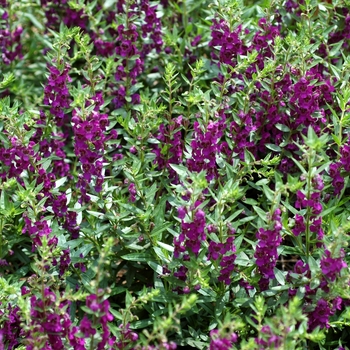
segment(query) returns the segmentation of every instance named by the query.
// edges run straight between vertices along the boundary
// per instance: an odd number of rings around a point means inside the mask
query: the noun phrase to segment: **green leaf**
[[[23,15],[29,19],[34,25],[36,27],[41,31],[44,30],[44,27],[32,14],[28,13],[23,13]]]
[[[92,249],[94,247],[93,244],[84,244],[76,253],[79,257],[82,253],[83,258],[84,256],[85,258]]]
[[[185,75],[181,73],[181,76],[185,82],[189,85],[190,85],[190,81],[188,79]]]
[[[148,265],[159,275],[162,275],[163,273],[163,267],[155,262],[153,261],[147,261]]]
[[[170,165],[175,171],[179,176],[179,177],[183,179],[184,178],[188,175],[188,171],[187,168],[181,165],[174,164],[170,164]]]
[[[235,261],[235,264],[239,266],[243,266],[247,267],[248,266],[252,266],[253,264],[252,258],[251,260],[244,252],[241,252],[237,254],[237,257]]]
[[[121,320],[122,322],[123,318],[122,314],[118,311],[113,309],[114,308],[109,308],[109,310],[114,317],[118,320]]]
[[[10,203],[8,197],[8,195],[7,195],[5,190],[3,190],[1,191],[0,202],[0,208],[4,210],[9,208],[10,207]]]
[[[129,309],[133,301],[133,298],[131,294],[128,290],[126,290],[125,303],[126,309]]]
[[[86,212],[91,215],[99,219],[103,219],[105,214],[100,212],[93,211],[87,210]]]
[[[147,200],[147,203],[150,204],[153,202],[155,194],[156,193],[158,189],[157,187],[157,183],[153,183],[153,185],[145,191],[145,196]]]
[[[154,324],[154,320],[153,320],[149,318],[147,319],[146,319],[130,323],[130,328],[132,329],[136,329],[145,328],[149,326]]]
[[[240,210],[236,210],[230,217],[225,220],[225,222],[229,223],[231,222],[245,210],[243,209],[238,209]]]
[[[275,125],[276,128],[284,132],[290,132],[290,128],[285,125],[278,123]]]
[[[253,216],[250,216],[243,218],[238,221],[239,224],[242,224],[253,220],[258,216],[254,215],[251,215]],[[260,207],[259,209],[261,210]]]
[[[67,178],[68,177],[63,177],[61,178],[55,182],[55,188],[59,188],[60,187],[66,182]]]
[[[253,207],[255,211],[264,222],[267,222],[268,220],[266,211],[257,206],[253,206]]]
[[[4,75],[2,82],[0,82],[0,89],[4,89],[8,87],[10,85],[15,81],[15,77],[14,73],[10,72],[5,74]]]
[[[313,256],[309,256],[308,261],[309,267],[310,265],[310,269],[312,276],[313,276],[317,275],[319,271],[319,266],[317,262]]]
[[[263,189],[263,191],[266,197],[270,202],[274,202],[276,193],[270,189],[267,185],[262,185]]]
[[[274,144],[268,143],[264,145],[266,146],[266,147],[271,150],[276,152],[280,152],[282,151],[281,147],[278,146]]]
[[[246,198],[242,200],[244,204],[252,205],[256,205],[259,204],[257,201],[251,198]]]
[[[294,161],[295,165],[296,164],[303,174],[306,174],[307,172],[303,166],[302,167],[301,163],[294,158],[291,159]]]
[[[160,233],[164,232],[166,230],[171,226],[173,225],[170,223],[164,223],[164,224],[157,227],[157,225],[151,232],[151,237],[155,237],[160,235]]]
[[[153,249],[156,254],[160,260],[166,263],[169,263],[170,261],[169,259],[164,253],[160,247],[153,247]]]
[[[154,260],[154,256],[148,253],[144,253],[140,252],[141,253],[132,253],[121,256],[122,259],[130,261],[147,262]]]
[[[170,252],[173,252],[174,251],[174,247],[162,242],[158,241],[157,244],[161,247],[165,249]]]
[[[154,216],[153,215],[154,219],[155,227],[159,226],[159,225],[163,224],[164,220],[164,216],[166,207],[166,205],[168,198],[167,196],[162,196],[162,197],[159,203],[155,208],[153,212]]]
[[[285,277],[283,273],[283,272],[276,268],[274,268],[274,272],[276,280],[280,283],[278,284],[285,285]]]
[[[337,44],[332,45],[332,49],[329,51],[329,55],[327,56],[332,57],[339,57],[339,52],[344,42],[344,40],[342,40],[336,43]]]

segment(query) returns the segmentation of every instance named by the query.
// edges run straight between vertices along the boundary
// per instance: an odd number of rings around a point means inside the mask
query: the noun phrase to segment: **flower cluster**
[[[88,24],[87,16],[84,12],[83,9],[77,10],[72,9],[68,7],[66,7],[64,12],[63,21],[67,27],[72,27],[77,26],[84,30],[88,29],[87,28],[87,22]]]
[[[308,323],[309,331],[315,330],[314,329],[319,326],[322,330],[322,328],[328,328],[330,327],[329,322],[329,318],[332,314],[332,310],[329,305],[327,301],[323,299],[319,299],[316,306],[314,310],[308,314],[309,321]]]
[[[337,31],[333,32],[331,32],[329,36],[328,43],[330,45],[344,41],[343,42],[342,46],[343,50],[349,50],[350,30],[350,12],[348,8],[346,7],[341,7],[340,12],[344,18],[342,25]],[[335,62],[336,64],[337,59],[334,59]]]
[[[122,108],[126,103],[126,98],[130,96],[132,105],[140,102],[140,94],[134,93],[129,96],[127,95],[130,94],[129,88],[132,86],[125,86],[124,84],[125,80],[130,80],[130,85],[135,85],[137,81],[136,79],[142,72],[144,68],[144,60],[140,56],[140,52],[137,47],[137,41],[139,34],[138,34],[136,25],[130,23],[127,29],[123,24],[119,25],[117,31],[118,34],[117,39],[118,44],[115,50],[115,53],[122,58],[122,62],[117,68],[115,75],[115,79],[119,85],[118,89],[113,92],[114,97],[113,102],[116,108]]]
[[[257,60],[257,64],[251,65],[248,69],[248,73],[256,73],[256,66],[260,70],[264,69],[265,63],[265,58],[271,58],[274,56],[273,51],[273,45],[277,36],[280,36],[280,28],[271,24],[267,22],[266,18],[261,18],[258,23],[261,30],[257,31],[254,36],[252,40],[252,44],[249,49],[249,51],[256,50],[258,53]]]
[[[244,44],[240,37],[242,26],[240,25],[232,32],[231,32],[227,23],[222,19],[218,21],[214,18],[211,30],[212,39],[209,43],[209,47],[220,47],[219,58],[215,53],[211,53],[212,59],[219,59],[219,62],[230,65],[234,67],[237,62],[237,57],[240,55],[245,55],[247,52],[247,48]]]
[[[179,258],[180,254],[185,252],[186,250],[190,251],[196,255],[198,255],[201,246],[201,242],[206,239],[205,226],[205,213],[200,209],[196,209],[198,210],[194,210],[193,217],[194,217],[193,222],[185,222],[183,213],[178,215],[182,219],[181,227],[182,231],[178,237],[174,238],[174,246],[175,248],[174,253],[174,257]]]
[[[77,185],[81,192],[81,202],[87,202],[91,199],[87,194],[87,190],[94,177],[95,180],[95,192],[101,192],[104,178],[102,171],[104,158],[105,142],[112,138],[116,139],[118,135],[115,129],[111,130],[110,135],[106,136],[106,129],[109,124],[109,122],[107,114],[100,114],[99,109],[103,102],[101,94],[97,94],[90,103],[94,103],[95,105],[94,109],[86,116],[81,115],[80,111],[76,110],[73,110],[72,124],[75,138],[74,151],[82,166],[83,174],[80,174]]]
[[[24,335],[23,329],[21,326],[21,319],[19,314],[20,308],[17,306],[13,307],[10,303],[7,307],[8,311],[7,320],[5,321],[1,330],[0,329],[0,350],[1,348],[1,344],[7,345],[7,349],[13,349],[18,343],[17,337],[18,338]],[[1,312],[0,310],[0,316],[3,316]],[[7,343],[5,343],[5,338]]]
[[[86,306],[98,316],[98,321],[102,328],[102,335],[101,333],[102,340],[98,344],[97,350],[103,350],[107,344],[109,345],[113,345],[115,341],[115,337],[110,336],[110,331],[108,327],[108,322],[110,322],[114,319],[110,311],[110,305],[108,300],[103,300],[95,294],[92,294],[86,298]]]
[[[210,330],[210,334],[211,342],[210,340],[209,350],[227,350],[232,349],[233,345],[233,344],[237,342],[238,338],[237,334],[233,332],[229,335],[224,336],[226,337],[220,336],[219,330],[215,329],[211,331]]]
[[[79,237],[79,232],[80,228],[78,224],[77,223],[77,212],[73,211],[68,211],[66,215],[65,216],[65,221],[63,225],[64,228],[68,230],[67,231],[71,233],[72,240],[73,239],[75,239]]]
[[[37,247],[42,246],[42,237],[44,237],[48,238],[48,237],[52,231],[52,230],[49,226],[47,221],[43,219],[34,223],[27,217],[24,217],[25,225],[22,231],[23,234],[28,233],[31,239],[33,244],[32,249],[34,252]]]
[[[260,337],[256,338],[255,340],[257,344],[261,346],[258,350],[263,350],[269,348],[274,348],[276,349],[282,346],[283,346],[283,337],[279,335],[273,334],[272,330],[271,330],[270,326],[266,325],[261,328],[260,334],[261,332]]]
[[[173,183],[178,183],[178,177],[176,173],[170,164],[179,164],[182,162],[183,148],[183,144],[181,128],[183,121],[183,116],[178,117],[173,119],[171,123],[166,126],[163,124],[160,125],[158,135],[155,137],[160,141],[160,146],[157,144],[153,151],[155,153],[156,157],[154,161],[160,169],[168,169],[169,173],[169,178],[175,182]]]
[[[19,26],[12,32],[11,31],[9,17],[9,13],[5,10],[0,19],[4,22],[2,26],[0,24],[0,46],[1,58],[4,63],[8,65],[12,62],[18,58],[23,58],[22,52],[21,35],[23,31],[23,27]],[[5,9],[7,6],[6,1],[3,6]]]
[[[305,277],[310,278],[311,276],[311,272],[308,264],[304,263],[302,260],[298,260],[295,264],[293,270],[288,271],[287,280],[288,281],[292,282],[291,272],[297,275],[307,276]],[[298,289],[290,288],[288,292],[289,296],[292,297],[296,295]]]
[[[250,134],[256,130],[257,130],[257,126],[254,122],[253,119],[249,113],[245,113],[241,110],[236,116],[240,119],[237,121],[232,121],[230,124],[230,134],[229,134],[232,138],[234,142],[234,151],[239,155],[240,159],[244,160],[244,149],[250,150],[253,154],[256,153],[255,146],[254,142],[249,140]]]
[[[50,73],[47,84],[44,89],[44,105],[51,107],[50,112],[55,118],[55,122],[58,126],[62,126],[65,122],[65,114],[64,110],[70,107],[70,94],[67,85],[71,80],[70,76],[68,75],[70,68],[69,64],[66,63],[64,67],[61,72],[56,66],[48,66]]]
[[[324,277],[328,279],[329,281],[334,282],[337,277],[340,273],[342,269],[347,267],[347,265],[344,261],[345,254],[344,249],[340,249],[340,257],[336,258],[331,257],[331,253],[329,250],[325,250],[325,255],[321,260],[321,269],[324,276]]]
[[[344,187],[344,177],[340,174],[343,169],[346,173],[350,173],[350,145],[349,140],[347,143],[343,145],[340,149],[340,157],[339,161],[332,163],[329,167],[329,174],[332,179],[332,185],[334,189],[334,195],[339,195],[343,189]]]
[[[302,233],[306,231],[306,225],[309,225],[310,232],[315,233],[318,241],[321,241],[324,235],[322,227],[322,216],[320,216],[322,211],[321,196],[321,192],[324,186],[321,176],[318,173],[313,180],[313,185],[315,192],[310,193],[308,199],[303,192],[299,190],[297,193],[297,199],[295,203],[295,208],[300,209],[304,209],[306,208],[310,211],[309,220],[307,223],[302,215],[296,214],[295,219],[295,226],[292,231],[297,236]],[[317,242],[317,246],[321,245]]]
[[[161,21],[159,17],[158,18],[156,13],[157,9],[157,6],[151,6],[149,0],[140,0],[141,5],[141,9],[144,13],[144,23],[141,27],[142,33],[142,37],[146,39],[148,36],[153,41],[150,43],[144,43],[142,50],[142,58],[146,57],[154,48],[158,54],[160,52],[163,44],[162,35],[162,30]]]
[[[121,329],[120,333],[120,337],[118,341],[116,341],[116,347],[119,349],[124,349],[128,344],[133,343],[138,340],[138,334],[134,332],[130,329],[130,327],[129,323],[124,326],[122,324],[118,327]]]
[[[282,227],[280,213],[281,215],[281,209],[276,209],[272,216],[272,221],[274,221],[273,229],[266,230],[261,227],[256,235],[258,242],[254,256],[256,259],[256,264],[261,275],[259,283],[261,290],[265,290],[268,288],[269,280],[275,278],[274,270],[278,257],[277,249],[281,242],[282,242],[282,238],[280,234]]]
[[[70,254],[70,250],[68,249],[64,249],[66,250],[62,250],[62,254],[63,253],[60,257],[59,262],[60,263],[59,268],[59,275],[61,278],[67,269],[68,269],[71,262]]]
[[[273,94],[262,86],[260,80],[254,81],[255,87],[254,92],[249,92],[249,108],[238,113],[238,117],[231,122],[230,129],[235,152],[239,154],[240,158],[244,160],[244,150],[248,149],[255,157],[264,157],[270,150],[265,146],[269,144],[280,145],[283,141],[283,130],[275,126],[280,125],[292,130],[298,130],[299,135],[311,125],[318,134],[330,115],[330,111],[327,107],[333,100],[334,87],[331,82],[326,68],[320,64],[310,69],[302,77],[299,70],[288,64],[284,68],[280,65],[274,68],[274,90]],[[280,27],[269,23],[263,18],[259,20],[260,31],[256,32],[252,40],[248,44],[248,39],[243,36],[241,25],[231,32],[228,25],[224,20],[217,21],[215,18],[212,28],[212,39],[208,46],[220,49],[220,56],[215,55],[215,51],[211,53],[212,59],[220,64],[235,66],[237,62],[237,55],[245,55],[256,50],[257,54],[255,61],[241,74],[233,73],[235,85],[225,86],[228,96],[245,89],[253,78],[253,74],[264,69],[266,61],[273,58],[273,45],[277,36],[281,36]],[[281,171],[288,172],[296,165],[289,159],[283,159],[279,167]],[[296,145],[291,142],[285,145],[284,149],[293,153],[296,158],[298,149]],[[224,77],[219,74],[218,82],[224,84]],[[301,140],[297,133],[291,137],[296,141]],[[294,84],[291,76],[300,77],[298,81]],[[288,106],[292,113],[286,113]]]
[[[179,271],[174,272],[174,276],[182,281],[184,281],[184,283],[187,279],[187,276],[188,268],[183,265],[181,265],[178,270]]]
[[[70,168],[69,163],[65,162],[67,156],[63,148],[65,144],[65,138],[63,133],[53,133],[50,140],[44,139],[39,142],[40,150],[42,156],[46,158],[54,154],[55,158],[52,162],[53,164],[53,168],[52,170],[55,176],[59,178],[65,177],[71,178],[72,176],[70,172]]]
[[[304,77],[301,77],[299,81],[292,86],[293,94],[290,101],[293,105],[293,114],[292,114],[294,121],[293,126],[303,125],[306,129],[309,125],[313,127],[316,133],[319,133],[321,129],[320,123],[326,124],[327,120],[326,117],[326,113],[323,108],[328,103],[332,103],[332,92],[334,92],[334,88],[329,79],[324,79],[322,75],[314,68],[309,70]],[[316,118],[315,119],[316,113],[319,113],[320,117]],[[317,85],[313,82],[317,81]],[[331,113],[328,109],[327,113]]]
[[[128,199],[132,202],[135,202],[136,200],[136,196],[137,192],[136,188],[135,183],[130,183],[130,184],[128,188],[130,194],[130,198]]]
[[[93,339],[96,334],[97,334],[96,325],[98,322],[102,326],[102,330],[101,339],[97,345],[97,350],[104,350],[106,345],[112,346],[115,342],[116,338],[110,335],[110,332],[108,326],[108,322],[112,321],[113,317],[109,310],[110,306],[108,300],[102,301],[96,294],[92,294],[87,297],[86,301],[86,305],[95,316],[93,323],[85,314],[80,323],[79,326],[74,326],[72,327],[68,337],[71,345],[77,350],[86,350],[85,343],[86,338]]]
[[[82,9],[80,10],[75,10],[67,6],[68,0],[41,0],[41,5],[44,10],[46,19],[46,27],[51,29],[58,30],[60,23],[62,22],[69,27],[78,26],[82,29],[86,31],[88,23],[87,16]]]
[[[15,178],[21,182],[20,177],[23,171],[34,172],[35,170],[33,163],[40,161],[41,157],[36,153],[34,149],[35,143],[30,141],[27,146],[23,145],[22,142],[15,137],[11,137],[11,148],[0,147],[0,162],[6,167],[3,167],[4,172],[0,173],[0,177],[5,181],[6,178]]]
[[[67,301],[62,301],[58,300],[57,295],[50,290],[47,286],[43,291],[43,295],[39,298],[34,295],[30,298],[31,306],[30,314],[31,318],[30,330],[26,338],[26,350],[33,350],[38,348],[45,349],[59,350],[64,348],[64,344],[62,338],[68,337],[70,333],[71,322],[69,314],[66,310],[67,305]]]
[[[62,9],[64,5],[69,1],[67,0],[41,0],[41,5],[44,10],[46,19],[46,27],[52,29],[57,29],[59,25],[60,22],[63,9]]]
[[[225,283],[225,284],[230,285],[231,281],[231,274],[234,269],[234,263],[236,258],[235,251],[236,253],[236,248],[234,244],[234,236],[229,236],[225,242],[221,243],[210,241],[208,249],[208,260],[216,261],[216,260],[220,259],[220,274],[218,280]],[[209,233],[209,227],[208,230]]]
[[[192,156],[187,161],[188,170],[198,172],[205,170],[206,172],[206,177],[208,182],[217,177],[216,156],[220,151],[220,146],[219,141],[223,134],[223,128],[225,124],[225,119],[221,119],[220,121],[214,122],[210,121],[207,126],[205,131],[202,131],[200,125],[196,120],[194,123],[194,132],[193,139],[191,142],[192,152]]]

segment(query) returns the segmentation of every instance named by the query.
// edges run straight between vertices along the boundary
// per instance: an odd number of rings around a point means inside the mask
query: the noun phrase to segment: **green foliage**
[[[350,323],[349,250],[349,201],[350,149],[349,76],[350,60],[346,1],[306,1],[288,9],[286,1],[187,0],[179,1],[71,1],[67,3],[7,0],[0,10],[0,39],[0,72],[0,342],[10,345],[9,326],[16,338],[16,349],[45,348],[53,335],[59,336],[65,349],[76,349],[72,339],[84,338],[86,348],[97,349],[106,335],[112,349],[162,349],[174,344],[201,349],[221,348],[216,342],[226,341],[232,349],[335,349],[346,345]],[[47,330],[49,315],[71,320],[66,332]],[[13,32],[21,26],[23,32],[19,35],[22,55],[15,55],[16,43]],[[90,333],[80,326],[85,318],[90,321]],[[214,46],[215,38],[232,40]],[[157,29],[164,44],[157,46]],[[58,106],[65,95],[66,106]],[[95,305],[105,305],[105,311]]]

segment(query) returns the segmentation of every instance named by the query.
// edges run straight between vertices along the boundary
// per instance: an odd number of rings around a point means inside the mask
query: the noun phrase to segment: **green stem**
[[[345,109],[343,109],[341,115],[339,125],[339,140],[338,151],[340,155],[340,151],[342,142],[342,131],[343,133],[342,127],[342,123],[345,113]]]
[[[305,239],[306,241],[306,254],[307,258],[309,257],[310,253],[310,226],[311,210],[310,206],[307,206],[306,225]],[[308,164],[307,185],[307,199],[310,200],[311,194],[312,173],[312,154],[309,154],[308,160]]]

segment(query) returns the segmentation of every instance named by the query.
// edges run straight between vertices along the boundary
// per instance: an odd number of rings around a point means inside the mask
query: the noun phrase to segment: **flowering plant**
[[[178,349],[191,347],[201,349],[348,349],[348,329],[350,322],[349,226],[350,124],[350,87],[348,83],[350,63],[350,3],[346,0],[258,0],[197,0],[93,0],[0,0],[0,350],[68,349]]]

